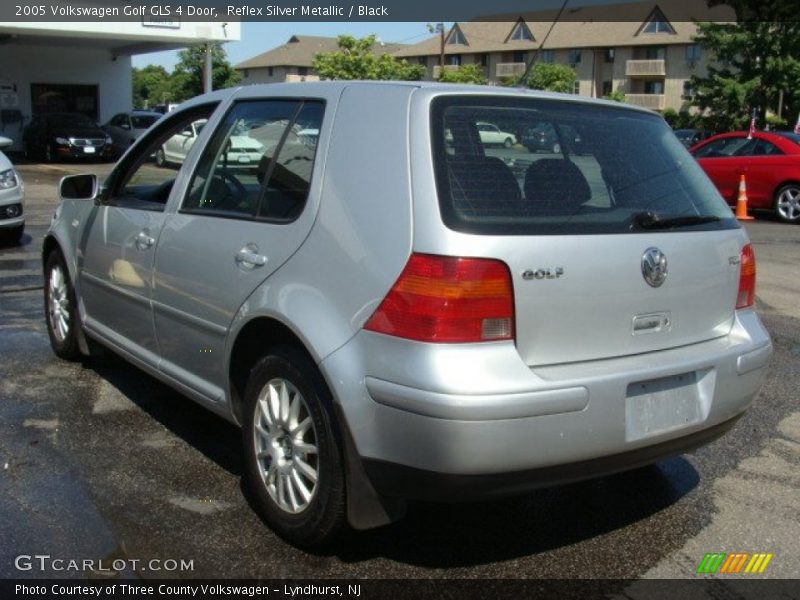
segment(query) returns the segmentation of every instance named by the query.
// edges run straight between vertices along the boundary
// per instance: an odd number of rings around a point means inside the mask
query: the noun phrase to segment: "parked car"
[[[659,116],[642,109],[575,97],[565,100],[530,91],[419,83],[388,85],[348,81],[244,86],[194,98],[154,125],[111,171],[102,188],[91,174],[66,177],[60,185],[61,203],[43,240],[46,321],[53,351],[65,359],[79,359],[93,339],[242,428],[243,475],[257,509],[280,536],[306,547],[330,540],[347,523],[361,530],[399,519],[409,499],[449,501],[488,498],[638,467],[704,444],[728,430],[751,404],[762,382],[772,346],[755,310],[755,259],[746,232]],[[543,120],[573,128],[582,138],[582,154],[534,160],[521,177],[475,142],[482,123],[512,119],[525,128]],[[169,139],[200,119],[208,119],[204,130],[178,172],[155,168],[146,160]],[[256,119],[264,154],[257,166],[231,170],[225,151],[240,125]],[[319,131],[316,145],[282,143],[298,124]]]
[[[156,151],[155,158],[156,164],[161,167],[168,165],[182,165],[206,123],[205,118],[193,122],[171,137]],[[263,156],[263,147],[256,137],[249,135],[258,126],[250,123],[240,125],[234,135],[230,136],[230,144],[226,154],[230,166],[257,164]]]
[[[705,130],[687,128],[689,129],[678,129],[674,130],[674,133],[684,146],[689,148],[710,137],[714,134]]]
[[[486,145],[501,145],[509,148],[518,142],[516,136],[512,133],[501,131],[497,125],[491,123],[479,122],[477,128],[481,142]]]
[[[24,185],[21,177],[5,154],[0,150],[0,238],[7,243],[19,244],[24,232],[25,218],[23,209]],[[13,144],[13,140],[0,136],[0,148],[7,148]]]
[[[779,133],[757,132],[750,136],[745,132],[734,132],[714,136],[689,149],[730,206],[735,206],[738,196],[738,189],[741,175],[745,174],[749,209],[772,209],[781,221],[793,223],[800,221],[800,136],[787,132]]]
[[[86,115],[79,113],[53,113],[35,116],[25,130],[23,136],[23,146],[26,159],[43,159],[48,162],[55,162],[69,158],[92,158],[107,159],[113,157],[112,139],[100,126]]]
[[[557,154],[562,152],[562,142],[569,144],[571,152],[576,152],[581,140],[580,135],[572,128],[568,126],[562,126],[558,132],[552,123],[540,123],[533,127],[526,128],[519,142],[531,152],[549,152]]]
[[[145,111],[138,111],[134,111],[119,113],[112,118],[104,127],[104,129],[112,139],[112,143],[115,151],[121,153],[128,149],[146,130],[162,117],[160,113]]]

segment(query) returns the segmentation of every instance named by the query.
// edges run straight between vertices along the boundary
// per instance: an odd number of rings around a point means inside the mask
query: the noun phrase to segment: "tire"
[[[57,251],[53,251],[48,256],[45,263],[44,298],[44,304],[48,334],[53,351],[59,357],[66,360],[78,360],[81,356],[78,344],[78,327],[80,327],[74,290],[69,278],[69,274],[62,255]]]
[[[509,137],[504,140],[503,145],[506,148],[511,148],[513,144],[513,142],[511,138]]]
[[[167,163],[163,147],[156,150],[155,157],[155,162],[158,167],[165,167]]]
[[[244,394],[245,412],[242,430],[246,483],[252,492],[262,517],[277,534],[295,546],[307,548],[319,546],[332,540],[343,528],[345,521],[345,489],[342,452],[331,409],[332,401],[328,389],[316,367],[302,351],[289,345],[275,348],[255,364],[250,373]],[[282,399],[276,406],[268,398]]]
[[[559,143],[557,142],[553,144],[552,151],[554,154],[558,154],[561,153],[561,147]]]
[[[795,223],[800,222],[800,183],[790,183],[779,188],[775,195],[774,204],[775,213],[781,221],[788,223]]]
[[[9,230],[4,231],[2,236],[4,242],[10,245],[19,245],[21,241],[24,231],[24,224],[7,229]]]

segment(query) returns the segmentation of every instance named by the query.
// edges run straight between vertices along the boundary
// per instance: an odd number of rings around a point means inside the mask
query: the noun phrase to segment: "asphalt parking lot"
[[[42,574],[16,571],[13,560],[20,554],[48,554],[65,558],[191,559],[194,569],[182,572],[136,571],[140,577],[268,578],[373,577],[406,579],[419,577],[490,578],[691,578],[706,552],[767,552],[775,555],[762,577],[795,578],[800,572],[797,542],[800,537],[800,412],[796,382],[800,372],[800,226],[785,225],[764,216],[746,224],[758,256],[758,308],[776,346],[768,378],[754,406],[728,435],[693,454],[670,459],[647,469],[489,503],[455,505],[413,504],[405,521],[378,530],[349,535],[329,551],[311,555],[283,543],[256,517],[240,487],[241,464],[238,430],[112,355],[75,364],[58,360],[49,349],[42,308],[40,249],[42,237],[56,204],[55,183],[66,172],[107,172],[111,165],[20,166],[26,185],[28,227],[21,247],[0,249],[0,428],[0,572],[0,577],[24,577]]]

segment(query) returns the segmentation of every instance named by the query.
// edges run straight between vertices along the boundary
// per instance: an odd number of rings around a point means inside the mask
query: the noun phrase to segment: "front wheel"
[[[165,167],[166,163],[165,151],[164,151],[163,147],[157,150],[155,154],[155,159],[156,165],[160,167]]]
[[[44,299],[48,334],[53,351],[59,357],[68,360],[75,360],[80,358],[77,329],[79,325],[75,295],[64,260],[58,251],[53,251],[48,255],[45,265]]]
[[[554,154],[558,154],[561,153],[561,148],[560,144],[556,142],[556,143],[553,144],[552,151]]]
[[[511,138],[510,137],[505,139],[503,144],[505,148],[511,148],[511,147],[513,144],[513,142]]]
[[[788,223],[797,223],[800,219],[800,184],[792,183],[782,187],[776,192],[774,205],[776,213],[781,220]]]
[[[245,477],[257,500],[261,514],[270,527],[289,542],[301,547],[318,546],[333,539],[345,523],[345,489],[341,450],[332,415],[330,393],[317,369],[304,353],[293,347],[281,347],[259,360],[251,371],[245,391],[246,410],[243,426],[243,443],[245,455]]]

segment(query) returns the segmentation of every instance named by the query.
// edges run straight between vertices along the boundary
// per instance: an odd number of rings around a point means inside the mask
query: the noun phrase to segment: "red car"
[[[713,136],[691,147],[689,151],[694,156],[729,204],[734,206],[737,200],[740,175],[745,173],[749,208],[774,210],[779,218],[786,222],[800,222],[800,135],[789,132],[755,132],[749,140],[747,132],[734,132]]]

